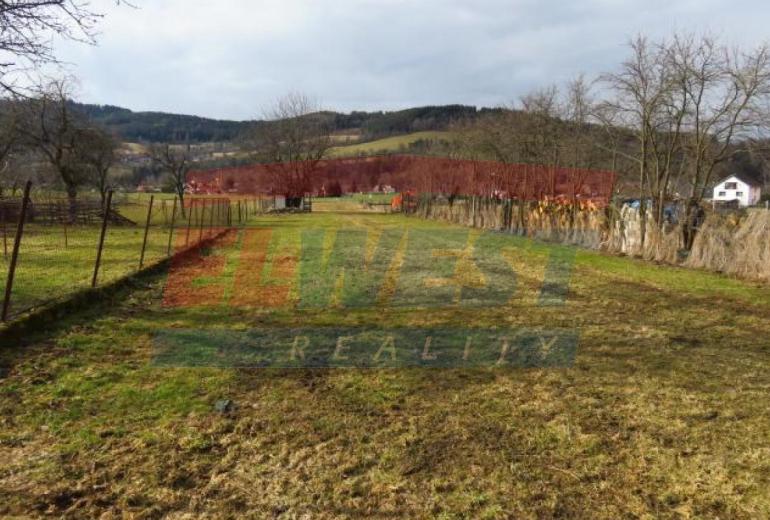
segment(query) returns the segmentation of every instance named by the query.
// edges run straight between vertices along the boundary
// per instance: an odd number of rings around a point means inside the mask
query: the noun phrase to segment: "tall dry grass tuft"
[[[709,215],[696,238],[691,252],[685,264],[689,267],[702,268],[751,279],[770,281],[770,211],[752,211],[744,214],[731,214],[726,216],[715,214]]]
[[[709,215],[699,231],[692,250],[684,261],[680,255],[683,245],[679,227],[673,224],[660,229],[648,213],[645,224],[646,233],[642,242],[642,219],[638,210],[627,205],[617,208],[576,210],[573,206],[550,203],[509,203],[476,197],[453,201],[429,200],[421,201],[417,214],[424,218],[443,220],[470,227],[503,231],[547,241],[638,257],[653,261],[709,270],[749,279],[770,281],[770,212],[761,210],[723,215],[713,213]]]

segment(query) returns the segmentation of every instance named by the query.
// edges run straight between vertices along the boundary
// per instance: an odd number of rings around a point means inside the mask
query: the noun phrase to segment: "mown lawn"
[[[421,282],[409,277],[409,238],[396,242],[377,304],[343,307],[345,277],[332,283],[329,305],[298,309],[298,277],[292,275],[304,229],[326,230],[321,247],[331,259],[333,230],[366,230],[369,262],[378,239],[397,229],[435,241],[464,231],[457,227],[398,216],[324,213],[259,218],[254,224],[274,234],[263,260],[261,282],[287,298],[285,306],[233,305],[242,291],[244,230],[207,253],[225,259],[218,276],[203,276],[192,285],[190,303],[215,302],[209,305],[164,306],[165,276],[145,277],[136,289],[77,312],[22,344],[3,344],[0,359],[0,516],[22,516],[176,518],[274,517],[289,518],[761,518],[770,516],[770,300],[767,288],[708,274],[578,250],[564,306],[538,306],[538,295],[553,247],[499,234],[493,239],[516,272],[515,294],[502,305],[463,306],[451,297],[412,305],[397,295]],[[581,336],[574,365],[569,368],[406,368],[372,369],[174,368],[154,363],[153,333],[158,330],[247,331],[310,327],[470,327],[499,330],[519,327],[575,330]],[[472,286],[473,267],[466,263],[455,275]],[[234,405],[229,412],[216,411],[214,404],[228,398]],[[221,288],[196,301],[195,288]],[[424,271],[435,269],[428,254]],[[408,277],[399,286],[399,269]]]

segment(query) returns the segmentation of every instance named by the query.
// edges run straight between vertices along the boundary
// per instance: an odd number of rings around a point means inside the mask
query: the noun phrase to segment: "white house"
[[[759,183],[734,175],[732,175],[716,183],[713,192],[713,200],[717,202],[724,202],[738,200],[740,206],[744,207],[754,205],[758,203],[761,197],[761,187]]]

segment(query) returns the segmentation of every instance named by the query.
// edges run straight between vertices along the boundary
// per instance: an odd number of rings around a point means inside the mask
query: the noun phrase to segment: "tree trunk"
[[[76,223],[77,215],[77,186],[71,183],[66,185],[66,191],[68,200],[69,216],[69,223],[73,224]]]
[[[182,220],[187,218],[186,213],[184,202],[184,188],[182,187],[181,189],[177,188],[177,194],[179,198],[179,202],[181,215]]]
[[[700,211],[699,213],[700,206],[695,200],[689,200],[686,205],[685,210],[685,215],[682,224],[682,232],[683,246],[684,250],[688,252],[692,249],[699,225]]]

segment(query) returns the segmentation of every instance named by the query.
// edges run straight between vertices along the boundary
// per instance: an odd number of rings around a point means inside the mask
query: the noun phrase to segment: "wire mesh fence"
[[[188,248],[198,247],[204,242],[266,210],[256,199],[225,197],[185,197],[182,203],[177,196],[166,194],[109,194],[105,197],[82,196],[72,200],[59,194],[32,191],[29,183],[24,193],[13,197],[0,197],[0,231],[2,238],[0,261],[0,295],[2,299],[2,321],[9,321],[33,309],[65,298],[75,292],[92,287],[103,286],[152,265]]]

